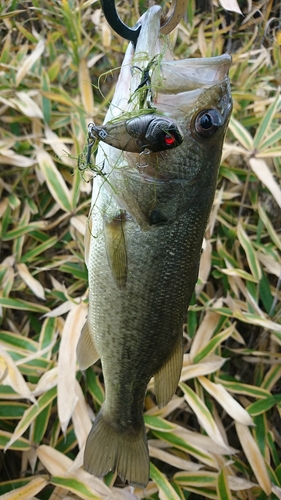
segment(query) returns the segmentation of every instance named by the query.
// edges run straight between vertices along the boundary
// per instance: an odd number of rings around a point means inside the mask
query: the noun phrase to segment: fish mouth
[[[160,22],[162,10],[160,6],[153,5],[138,22],[143,25],[134,51],[133,43],[129,45],[124,59],[112,102],[106,117],[105,123],[127,112],[139,112],[139,98],[140,94],[137,90],[142,84],[144,72],[149,74],[150,81],[149,85],[153,99],[144,105],[170,116],[168,108],[172,98],[175,106],[178,110],[184,104],[191,105],[201,91],[226,80],[231,63],[231,56],[227,54],[206,58],[197,58],[181,60],[173,60],[173,55],[167,44],[160,35]],[[165,104],[168,109],[161,109]]]

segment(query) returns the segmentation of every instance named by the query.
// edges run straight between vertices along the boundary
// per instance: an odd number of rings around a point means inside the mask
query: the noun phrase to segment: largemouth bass
[[[105,175],[94,179],[93,197],[85,246],[89,278],[89,314],[77,347],[78,359],[81,369],[85,369],[101,358],[105,387],[106,399],[94,422],[86,444],[84,460],[85,469],[97,476],[103,476],[110,470],[116,470],[121,479],[134,486],[145,487],[149,479],[149,456],[143,416],[143,404],[148,382],[154,375],[154,388],[158,407],[166,405],[176,391],[182,367],[182,327],[197,278],[203,237],[214,197],[223,142],[232,107],[229,86],[228,72],[231,60],[228,55],[206,59],[172,61],[159,35],[161,9],[155,5],[145,14],[135,51],[131,43],[127,49],[112,103],[105,119],[106,130],[120,118],[120,125],[137,115],[143,121],[142,107],[173,122],[182,135],[182,141],[172,150],[151,150],[144,154],[126,151],[126,140],[123,151],[101,140],[96,161]],[[148,72],[150,77],[144,86],[143,78]]]

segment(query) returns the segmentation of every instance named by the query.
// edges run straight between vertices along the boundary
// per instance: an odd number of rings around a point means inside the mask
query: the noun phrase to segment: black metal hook
[[[115,4],[115,0],[100,0],[103,12],[106,19],[109,24],[115,32],[124,38],[131,41],[135,47],[142,25],[138,24],[132,28],[123,23],[118,14],[116,8]],[[188,0],[173,0],[172,5],[170,9],[166,18],[161,25],[160,30],[161,33],[166,35],[172,31],[177,25],[180,21],[187,9],[187,4]]]
[[[124,24],[120,18],[117,12],[115,4],[115,0],[100,0],[103,12],[106,19],[109,24],[115,32],[124,38],[131,41],[135,46],[137,41],[141,29],[141,25],[137,25],[131,28]]]

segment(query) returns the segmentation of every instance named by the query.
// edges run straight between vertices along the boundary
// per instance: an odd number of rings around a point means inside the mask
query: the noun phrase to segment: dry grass
[[[87,275],[83,253],[83,239],[90,202],[91,183],[87,172],[79,172],[77,157],[82,168],[86,141],[86,125],[92,118],[101,123],[119,71],[109,71],[120,66],[126,43],[110,31],[96,2],[34,0],[20,4],[10,0],[1,3],[0,108],[0,195],[1,253],[0,276],[0,446],[1,450],[0,469],[0,496],[5,499],[100,499],[104,498],[191,499],[199,498],[228,499],[281,499],[281,437],[280,433],[281,323],[281,231],[281,98],[281,47],[280,2],[269,0],[255,4],[239,1],[244,17],[213,7],[209,12],[195,11],[194,2],[190,2],[188,16],[170,36],[177,58],[217,55],[228,49],[233,55],[231,74],[234,108],[224,152],[216,197],[207,233],[199,280],[187,320],[185,332],[186,351],[178,395],[161,411],[154,404],[152,382],[146,396],[145,413],[151,456],[151,481],[144,492],[123,487],[113,473],[100,481],[81,469],[83,447],[91,424],[92,411],[99,410],[104,395],[100,368],[96,366],[81,374],[76,364],[75,347],[87,307]],[[131,8],[123,1],[120,11],[125,22],[132,25],[137,20],[136,1]],[[143,1],[138,4],[141,13],[145,7]]]

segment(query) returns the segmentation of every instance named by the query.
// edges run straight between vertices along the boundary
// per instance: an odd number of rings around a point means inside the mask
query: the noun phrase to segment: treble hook
[[[131,41],[135,46],[141,29],[141,24],[138,24],[132,28],[123,23],[118,14],[116,8],[115,4],[115,0],[100,0],[103,12],[105,17],[109,24],[115,32],[124,38]],[[161,33],[166,35],[170,33],[178,24],[182,18],[186,10],[188,0],[173,0],[171,7],[165,20],[161,25],[160,30]]]

